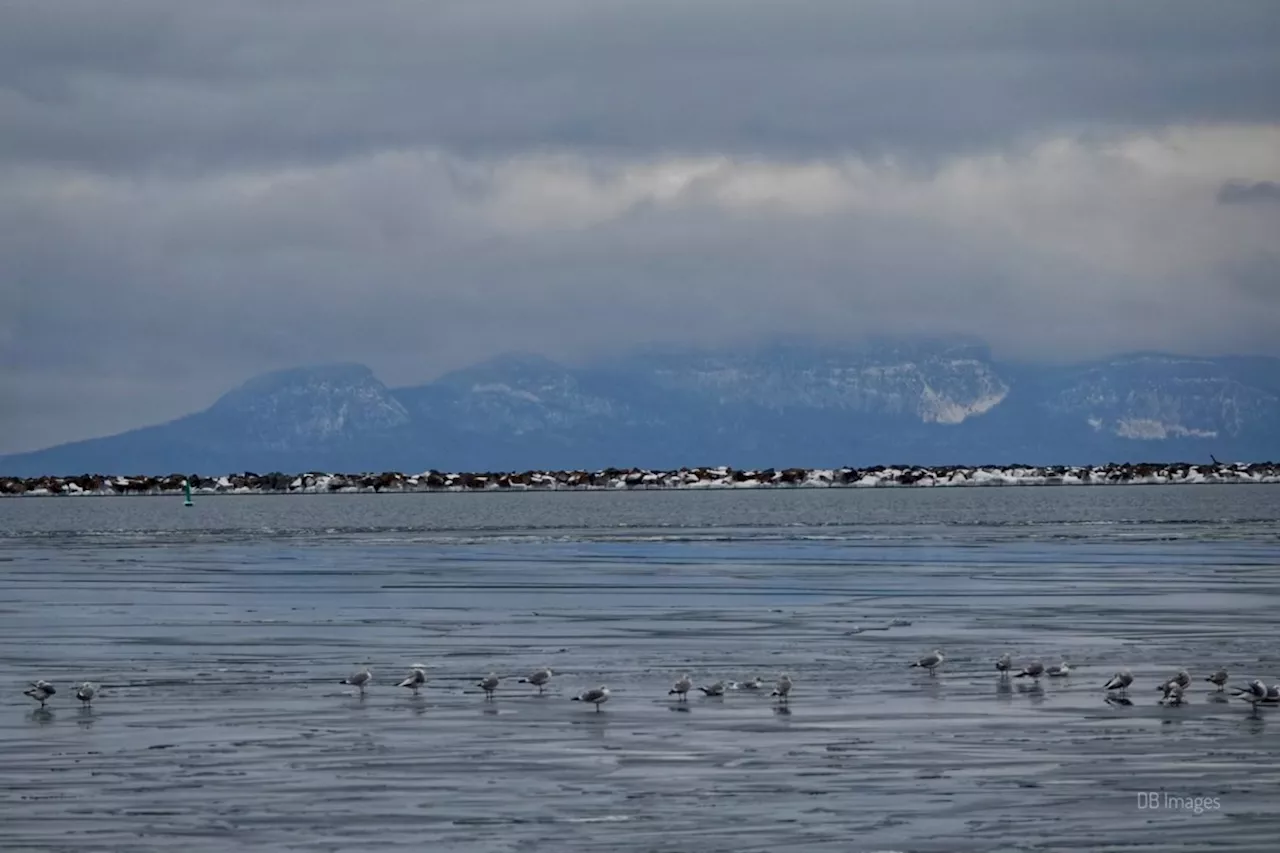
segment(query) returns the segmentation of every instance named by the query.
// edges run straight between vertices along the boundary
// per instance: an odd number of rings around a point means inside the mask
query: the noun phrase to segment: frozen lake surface
[[[1258,711],[1213,693],[1203,676],[1225,665],[1233,683],[1280,681],[1280,485],[1119,488],[200,497],[189,510],[175,498],[0,499],[0,850],[157,851],[424,849],[470,851],[1260,851],[1280,850],[1280,708]],[[790,709],[779,710],[766,691],[671,702],[666,689],[684,671],[696,681],[794,678]],[[999,681],[992,662],[1002,653],[1073,665],[1069,679]],[[1185,666],[1195,679],[1185,707],[1161,708],[1156,684]],[[1129,705],[1109,704],[1101,685],[1124,665],[1136,674]],[[21,692],[34,677],[54,681],[59,691],[44,712]],[[337,682],[367,661],[376,678],[364,699]],[[421,697],[394,685],[417,661],[432,666]],[[599,713],[568,698],[601,683],[613,692]],[[545,664],[556,671],[544,696],[515,680]],[[906,664],[937,647],[948,657],[935,678]],[[91,710],[78,708],[73,684],[88,678],[103,686]],[[505,679],[491,703],[474,684],[492,669]]]

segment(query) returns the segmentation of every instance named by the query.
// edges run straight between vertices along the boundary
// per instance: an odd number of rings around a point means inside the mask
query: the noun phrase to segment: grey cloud
[[[1190,258],[1221,250],[1229,262],[1239,254],[1216,230],[1204,231],[1206,210],[1168,213],[1162,200],[1124,212],[1125,188],[1094,198],[1111,176],[1093,171],[1099,156],[997,167],[987,160],[956,166],[958,182],[890,171],[868,175],[856,163],[814,178],[801,165],[595,161],[462,161],[427,152],[401,153],[321,169],[141,182],[66,175],[56,171],[30,183],[19,205],[0,206],[0,233],[29,286],[17,291],[17,322],[9,325],[8,366],[16,366],[22,380],[0,393],[19,395],[47,414],[51,387],[67,408],[96,408],[103,388],[131,388],[121,401],[138,423],[172,415],[175,401],[210,395],[261,369],[334,360],[361,360],[393,384],[422,381],[443,370],[510,349],[532,350],[572,360],[649,342],[712,344],[800,334],[835,341],[869,334],[979,334],[1005,355],[1036,359],[1100,355],[1117,349],[1275,349],[1280,293],[1236,299],[1215,282],[1212,260],[1184,275],[1146,267],[1150,245],[1108,261],[1090,231],[1058,244],[1063,227],[1077,231],[1097,216],[1102,235],[1124,216],[1164,216],[1151,244],[1162,252],[1172,230]],[[1024,187],[1028,199],[978,195],[966,175],[980,163],[993,187]],[[7,440],[28,443],[52,434],[36,418],[9,426]],[[690,181],[684,196],[652,196],[670,177],[714,169]],[[1264,234],[1221,222],[1221,234],[1243,234],[1241,252],[1262,245]],[[1072,193],[1060,202],[1035,195],[1046,174]],[[1007,206],[1032,201],[1044,209],[1008,221]],[[1030,221],[1036,229],[1020,242],[1005,233]]]
[[[1280,17],[1273,2],[930,2],[814,0],[758,4],[711,0],[492,0],[173,3],[169,0],[18,0],[5,6],[0,55],[0,453],[177,416],[260,370],[319,361],[365,361],[390,383],[408,383],[504,350],[526,349],[571,360],[645,343],[719,343],[787,335],[840,339],[866,334],[978,334],[1012,357],[1065,358],[1140,348],[1274,351],[1280,336],[1280,295],[1266,285],[1271,236],[1255,210],[1213,201],[1228,176],[1245,173],[1259,186],[1280,178],[1272,135],[1280,109]],[[1046,137],[1062,143],[1028,166],[1015,153]],[[1137,154],[1112,151],[1125,132],[1143,133]],[[1207,139],[1197,129],[1226,121],[1243,125]],[[562,167],[538,161],[545,152],[568,152]],[[707,173],[681,185],[683,169]],[[1173,124],[1190,137],[1160,137]]]
[[[1217,195],[1217,199],[1220,204],[1233,204],[1276,203],[1280,202],[1280,183],[1272,181],[1262,181],[1252,182],[1233,180],[1225,183],[1221,186]]]
[[[1270,0],[1211,5],[1187,0],[1117,4],[1100,0],[1055,4],[806,0],[784,3],[570,0],[417,3],[320,0],[301,6],[234,0],[213,4],[176,4],[163,0],[24,2],[9,7],[0,37],[0,157],[13,162],[71,162],[109,170],[200,169],[334,160],[373,150],[426,145],[476,156],[506,154],[538,147],[737,152],[797,157],[852,149],[924,156],[1003,142],[1018,135],[1102,125],[1129,128],[1190,120],[1269,120],[1280,108],[1280,18]]]
[[[1227,274],[1229,279],[1238,290],[1239,294],[1250,300],[1254,310],[1265,312],[1273,312],[1280,309],[1280,252],[1273,250],[1261,250],[1244,258],[1237,259],[1227,266]]]

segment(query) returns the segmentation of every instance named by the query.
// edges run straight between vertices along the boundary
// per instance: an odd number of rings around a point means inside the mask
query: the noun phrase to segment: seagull
[[[491,699],[497,687],[499,686],[500,680],[496,674],[491,672],[490,674],[477,684],[485,693],[487,699]]]
[[[43,680],[38,680],[30,683],[30,688],[24,692],[24,694],[39,702],[43,709],[47,700],[57,692],[52,684]]]
[[[414,664],[410,669],[409,675],[397,685],[403,687],[409,688],[416,694],[418,691],[426,682],[425,665],[421,664]]]
[[[935,650],[932,654],[927,655],[910,664],[909,668],[919,667],[927,669],[931,675],[935,674],[935,669],[942,664],[945,659],[943,653],[939,650]]]
[[[86,705],[91,703],[97,691],[97,686],[89,682],[83,682],[76,691],[76,698]]]
[[[1221,668],[1205,678],[1205,680],[1216,685],[1219,692],[1222,692],[1228,679],[1228,672],[1223,668]]]
[[[371,683],[373,675],[370,669],[366,666],[365,668],[349,676],[339,683],[358,687],[360,693],[363,695],[365,691],[365,687]]]
[[[1051,666],[1047,668],[1046,673],[1051,677],[1065,677],[1069,676],[1071,670],[1069,665],[1065,660],[1059,664]]]
[[[722,697],[725,692],[725,686],[724,681],[720,680],[708,686],[703,686],[699,688],[707,697]]]
[[[543,668],[533,673],[526,678],[519,679],[518,683],[525,683],[533,685],[537,687],[540,694],[542,693],[545,686],[553,674],[551,668]]]
[[[600,705],[608,701],[610,696],[610,690],[606,687],[600,686],[588,690],[577,696],[572,697],[572,701],[579,701],[583,702],[594,703],[596,707],[596,711],[600,712]]]
[[[1256,707],[1259,703],[1267,701],[1269,692],[1267,687],[1261,680],[1255,679],[1244,687],[1237,687],[1233,688],[1235,697],[1249,702]]]
[[[668,695],[678,695],[679,699],[683,700],[687,698],[687,694],[692,688],[693,684],[688,674],[683,674],[673,685]]]
[[[748,681],[742,682],[736,682],[732,685],[734,689],[756,690],[762,689],[764,685],[761,679],[757,676]]]
[[[1044,673],[1045,668],[1042,662],[1038,660],[1034,660],[1023,667],[1021,671],[1015,676],[1019,678],[1026,677],[1031,677],[1037,681]]]
[[[1012,659],[1009,653],[1003,653],[995,663],[995,667],[1003,676],[1007,676],[1012,666]]]
[[[1165,690],[1168,685],[1175,684],[1184,689],[1191,685],[1191,678],[1186,669],[1180,669],[1177,674],[1172,677],[1161,684],[1157,689],[1161,690]]]
[[[1111,691],[1116,691],[1125,692],[1132,683],[1134,679],[1131,673],[1128,669],[1124,669],[1115,673],[1111,679],[1104,685],[1104,689]]]
[[[780,677],[773,692],[771,694],[772,697],[778,697],[780,702],[789,703],[789,694],[794,684],[788,674],[783,673]]]
[[[1167,705],[1181,705],[1183,701],[1183,687],[1177,680],[1169,680],[1163,687],[1163,696],[1160,702]]]

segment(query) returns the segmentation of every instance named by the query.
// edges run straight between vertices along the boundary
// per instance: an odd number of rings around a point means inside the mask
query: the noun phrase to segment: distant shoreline
[[[352,474],[315,472],[296,474],[246,472],[215,477],[172,475],[158,476],[86,475],[62,477],[0,477],[0,497],[162,496],[182,495],[184,479],[190,479],[192,495],[406,493],[518,491],[631,491],[654,490],[838,488],[949,488],[1009,486],[1212,484],[1253,484],[1280,483],[1280,462],[1223,464],[1159,463],[1120,463],[1092,466],[891,466],[826,468],[736,469],[722,466],[663,470],[610,468],[598,471],[454,472],[427,471],[416,475],[397,472]]]

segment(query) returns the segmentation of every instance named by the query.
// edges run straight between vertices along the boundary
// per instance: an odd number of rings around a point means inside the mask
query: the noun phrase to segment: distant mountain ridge
[[[445,375],[425,385],[390,389],[362,364],[335,364],[284,370],[255,377],[197,413],[157,426],[0,458],[0,474],[16,476],[170,472],[447,470],[498,471],[733,465],[753,468],[988,464],[1087,465],[1118,461],[1267,460],[1280,457],[1280,359],[1263,357],[1200,358],[1159,353],[1134,353],[1076,365],[1042,366],[995,362],[986,346],[971,340],[879,341],[856,347],[820,347],[791,342],[718,350],[646,350],[573,369],[538,355],[511,353]]]

